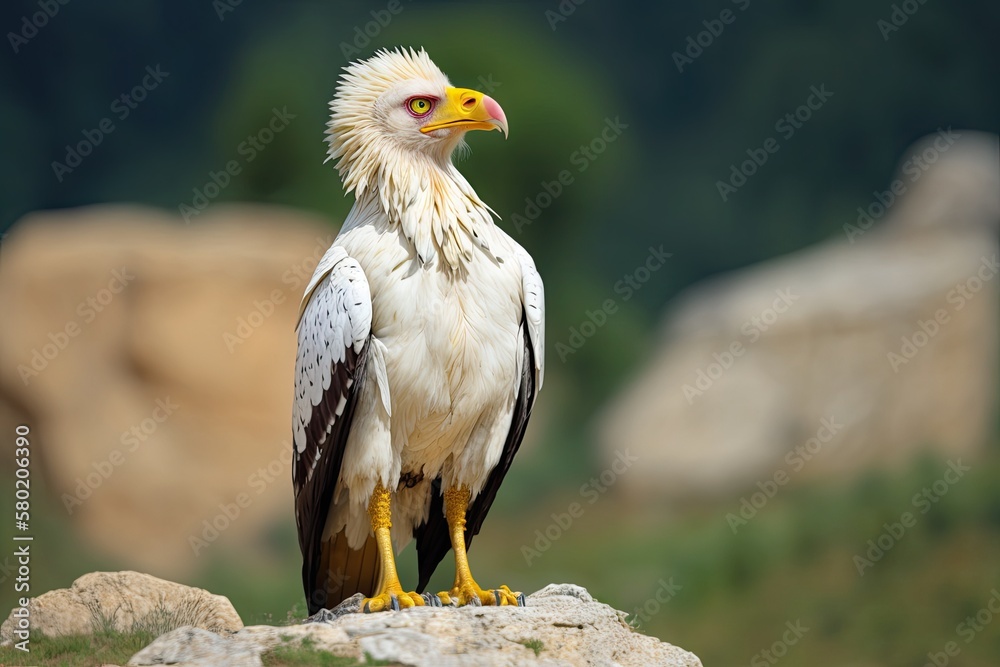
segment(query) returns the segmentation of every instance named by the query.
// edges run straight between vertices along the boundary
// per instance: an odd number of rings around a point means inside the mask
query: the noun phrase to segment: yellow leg
[[[471,495],[469,487],[464,485],[460,487],[447,489],[444,493],[446,515],[452,547],[455,554],[456,576],[453,588],[449,591],[438,594],[442,603],[463,606],[467,604],[482,605],[524,606],[524,599],[521,594],[512,592],[505,584],[497,589],[483,590],[474,580],[469,566],[465,543],[466,514]]]
[[[375,612],[393,609],[407,608],[425,605],[424,597],[417,593],[404,591],[400,583],[395,565],[395,561],[390,532],[391,526],[391,493],[379,482],[372,495],[368,509],[372,527],[376,540],[381,569],[381,590],[374,596],[363,600],[361,607],[364,612]]]

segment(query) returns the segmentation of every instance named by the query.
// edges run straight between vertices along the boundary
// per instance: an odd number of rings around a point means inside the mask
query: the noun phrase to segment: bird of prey
[[[494,224],[491,211],[453,164],[452,157],[470,130],[509,130],[500,104],[482,92],[454,87],[423,49],[384,50],[345,67],[332,102],[327,141],[347,193],[353,192],[356,200],[336,240],[320,261],[302,299],[299,316],[293,416],[293,485],[306,600],[311,615],[359,592],[364,595],[362,610],[371,612],[430,604],[523,605],[523,597],[506,586],[483,590],[473,578],[466,556],[519,446],[543,377],[544,299],[542,282],[530,254]],[[406,591],[398,579],[394,554],[416,537],[419,578],[415,593]],[[420,594],[449,548],[454,550],[456,570],[453,588],[437,595]]]

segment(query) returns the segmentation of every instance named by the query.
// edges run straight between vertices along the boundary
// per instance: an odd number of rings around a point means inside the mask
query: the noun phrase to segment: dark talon
[[[370,609],[370,601],[364,604],[363,609],[362,608],[363,613],[372,613]]]
[[[427,606],[436,607],[442,607],[442,603],[440,599],[437,595],[429,593],[423,593],[422,596]]]
[[[480,607],[482,606],[482,602],[481,601],[477,595],[473,595],[469,604],[472,606]]]
[[[397,597],[394,595],[390,595],[390,601],[391,603],[390,608],[394,611],[399,611],[400,609],[399,603]]]
[[[517,603],[518,607],[526,607],[526,599],[523,593],[518,593],[517,596]]]
[[[496,606],[500,606],[502,605],[502,601],[503,599],[501,594],[499,590],[495,590],[493,591],[496,602]]]

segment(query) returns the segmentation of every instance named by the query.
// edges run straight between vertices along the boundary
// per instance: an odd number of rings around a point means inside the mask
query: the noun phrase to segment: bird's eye
[[[407,104],[409,111],[415,115],[420,116],[425,115],[431,111],[433,104],[430,99],[422,97],[417,97],[409,100]]]

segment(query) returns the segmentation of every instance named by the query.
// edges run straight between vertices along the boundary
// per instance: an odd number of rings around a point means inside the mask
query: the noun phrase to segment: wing
[[[296,519],[300,546],[303,556],[303,583],[311,613],[318,591],[326,588],[322,566],[321,541],[329,510],[338,481],[345,448],[367,360],[371,333],[372,307],[368,281],[360,265],[339,246],[334,246],[323,257],[307,289],[300,307],[293,413],[293,461],[292,470]]]
[[[500,486],[522,441],[533,405],[544,379],[544,294],[543,283],[530,256],[521,248],[517,247],[522,274],[522,310],[521,335],[524,348],[514,408],[509,429],[500,459],[490,474],[481,492],[472,502],[466,514],[467,526],[465,535],[466,549],[470,548],[474,536],[478,534]],[[416,590],[422,593],[437,566],[450,548],[450,541],[447,524],[444,518],[442,490],[439,479],[434,481],[427,522],[415,529],[418,557],[419,582]]]

